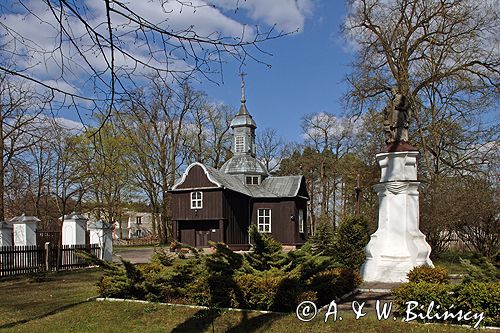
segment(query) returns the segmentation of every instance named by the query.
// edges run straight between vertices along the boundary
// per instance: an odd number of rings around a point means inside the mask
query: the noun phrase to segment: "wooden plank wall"
[[[223,218],[223,198],[222,189],[207,190],[199,189],[203,194],[202,205],[202,209],[191,209],[191,191],[183,192],[172,192],[172,220],[218,220]]]
[[[209,187],[213,187],[218,186],[209,180],[202,167],[196,165],[190,169],[188,174],[185,179],[183,183],[176,188],[179,189],[187,189],[194,188]]]
[[[262,201],[254,203],[252,213],[251,224],[257,224],[257,210],[266,208],[271,209],[271,234],[274,239],[283,244],[292,245],[296,243],[298,236],[298,220],[296,217],[294,221],[291,220],[291,215],[297,216],[298,212],[294,199],[290,200],[268,199],[262,199]]]
[[[226,243],[229,245],[233,244],[238,245],[242,245],[249,244],[248,233],[249,224],[250,220],[249,215],[250,211],[250,199],[246,196],[233,191],[224,191],[224,215],[227,219],[226,230]]]

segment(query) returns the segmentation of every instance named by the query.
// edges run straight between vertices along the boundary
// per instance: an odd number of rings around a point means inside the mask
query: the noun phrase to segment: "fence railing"
[[[50,244],[46,244],[47,246],[36,245],[28,246],[0,246],[0,277],[11,276],[44,271],[69,270],[76,268],[81,268],[90,266],[85,260],[76,254],[76,250],[85,251],[100,258],[101,250],[98,244],[84,245],[64,245],[60,248],[51,246]]]

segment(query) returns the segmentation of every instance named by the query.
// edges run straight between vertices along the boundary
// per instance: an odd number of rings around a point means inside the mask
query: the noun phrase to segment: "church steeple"
[[[241,105],[238,113],[232,120],[230,125],[233,130],[233,134],[232,151],[234,155],[246,154],[255,157],[255,133],[256,125],[252,117],[246,108],[245,87],[245,83],[244,79],[245,73],[241,73]]]
[[[259,161],[256,158],[255,130],[257,126],[246,107],[244,73],[241,73],[241,105],[239,111],[232,120],[230,125],[233,131],[233,135],[231,147],[233,155],[229,160],[224,163],[220,170],[226,174],[230,174],[238,178],[246,185],[256,185],[260,184],[262,180],[266,178],[269,174],[265,166]]]

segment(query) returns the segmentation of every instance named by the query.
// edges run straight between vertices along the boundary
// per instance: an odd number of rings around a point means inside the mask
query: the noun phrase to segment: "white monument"
[[[73,211],[70,215],[64,216],[62,227],[62,245],[85,245],[86,243],[85,238],[86,240],[87,223],[88,219],[84,216]],[[61,221],[63,218],[60,218]]]
[[[12,236],[13,228],[11,224],[7,224],[6,222],[1,222],[0,220],[0,247],[3,246],[12,246]]]
[[[37,217],[33,216],[27,216],[23,215],[16,217],[12,218],[9,222],[13,225],[14,245],[17,246],[28,246],[37,245],[36,238],[36,234],[37,226],[40,221]]]
[[[423,265],[433,266],[432,262],[429,257],[431,249],[425,240],[425,236],[419,229],[419,200],[418,191],[420,183],[417,179],[417,159],[419,152],[413,147],[407,143],[398,139],[402,137],[407,138],[407,124],[384,123],[389,146],[383,151],[375,156],[381,169],[380,183],[373,187],[378,194],[379,203],[378,229],[371,237],[370,241],[365,249],[366,260],[361,269],[361,276],[365,282],[407,282],[407,274],[413,267]],[[396,104],[391,112],[398,113],[406,111],[399,110]],[[401,120],[401,116],[389,113],[389,117]],[[400,95],[395,97],[392,101],[404,98]]]
[[[101,220],[88,224],[88,229],[90,233],[90,244],[99,244],[101,251],[100,259],[108,261],[112,260],[113,247],[112,240],[112,225],[108,223]]]

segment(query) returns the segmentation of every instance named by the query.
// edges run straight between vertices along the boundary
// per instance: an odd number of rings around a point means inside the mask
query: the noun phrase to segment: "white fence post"
[[[112,225],[108,223],[101,220],[88,224],[88,228],[90,232],[90,244],[99,244],[100,250],[100,259],[107,261],[112,261],[113,246],[112,241]]]
[[[66,216],[60,218],[60,220],[63,220],[62,231],[62,245],[85,245],[85,241],[87,228],[87,223],[88,219],[84,216],[75,212],[73,212]]]
[[[23,215],[16,217],[12,218],[9,222],[13,225],[14,243],[15,246],[28,246],[37,245],[36,238],[36,234],[37,226],[40,221],[37,217],[33,216],[27,216]]]

